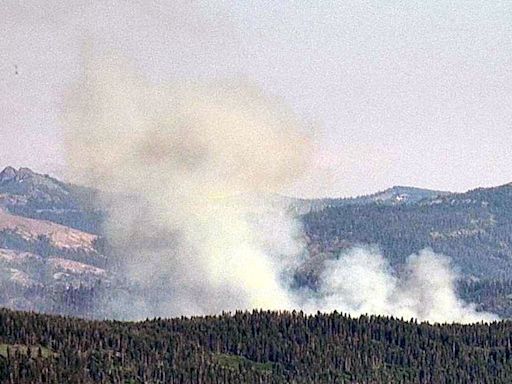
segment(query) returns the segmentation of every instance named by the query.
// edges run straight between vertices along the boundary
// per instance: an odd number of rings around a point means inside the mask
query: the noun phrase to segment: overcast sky
[[[245,79],[262,87],[265,91],[282,99],[300,116],[315,127],[316,157],[313,162],[315,169],[296,185],[293,193],[311,196],[342,196],[362,194],[395,185],[409,185],[455,191],[512,182],[512,1],[433,1],[250,1],[81,1],[1,0],[0,8],[0,165],[30,166],[39,171],[65,175],[59,117],[62,109],[64,92],[81,73],[80,54],[84,41],[92,41],[97,50],[116,50],[132,60],[150,80],[157,83],[187,79]]]

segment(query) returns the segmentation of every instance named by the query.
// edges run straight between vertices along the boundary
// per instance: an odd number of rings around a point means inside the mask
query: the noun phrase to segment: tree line
[[[435,325],[379,316],[363,316],[355,318],[339,313],[307,315],[301,312],[280,312],[258,311],[189,318],[155,319],[140,322],[90,321],[66,317],[0,310],[0,382],[16,384],[33,383],[225,383],[297,383],[512,383],[512,322],[504,321],[487,324],[460,325],[454,324]]]

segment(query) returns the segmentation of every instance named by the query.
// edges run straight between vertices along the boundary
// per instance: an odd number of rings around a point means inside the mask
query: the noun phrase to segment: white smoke
[[[82,81],[70,93],[66,117],[66,142],[70,171],[80,182],[92,185],[105,192],[104,201],[110,211],[106,232],[122,262],[119,270],[137,284],[142,295],[120,298],[113,310],[129,317],[166,316],[217,313],[224,310],[261,308],[272,309],[339,310],[355,314],[373,313],[440,321],[473,321],[492,318],[457,300],[454,291],[454,277],[446,260],[426,252],[409,258],[407,279],[401,280],[395,277],[380,254],[356,249],[336,260],[326,262],[319,290],[315,292],[290,289],[292,274],[301,266],[304,249],[299,224],[281,205],[267,198],[296,179],[307,166],[311,149],[304,129],[299,120],[279,102],[264,95],[254,87],[239,83],[191,84],[167,86],[150,84],[116,61],[88,59]]]
[[[241,308],[261,308],[282,309],[294,307],[289,292],[281,283],[287,264],[300,249],[295,241],[298,233],[294,222],[271,207],[261,206],[261,193],[277,192],[301,172],[309,156],[309,144],[304,130],[294,116],[276,100],[271,100],[254,87],[238,83],[209,85],[191,84],[176,86],[157,86],[146,83],[132,72],[108,61],[88,62],[84,78],[71,95],[66,122],[68,158],[73,174],[79,174],[81,182],[92,184],[116,199],[107,202],[111,214],[106,230],[114,246],[122,255],[126,272],[142,286],[150,297],[145,299],[143,310],[155,314],[201,314]],[[262,207],[257,222],[249,217],[256,207]],[[120,198],[123,193],[131,198]]]
[[[339,259],[327,261],[320,279],[321,284],[314,298],[310,298],[305,305],[310,311],[331,311],[336,310],[356,315],[367,314],[377,314],[436,322],[450,322],[469,323],[481,321],[491,321],[497,319],[496,315],[477,311],[474,305],[466,303],[456,297],[456,276],[451,267],[448,259],[427,249],[410,256],[407,260],[405,271],[399,276],[392,271],[388,263],[380,253],[373,249],[354,248],[341,255]]]

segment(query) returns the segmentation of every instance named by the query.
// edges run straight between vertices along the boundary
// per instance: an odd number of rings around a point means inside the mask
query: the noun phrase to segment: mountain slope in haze
[[[47,175],[38,174],[27,168],[21,168],[17,170],[12,167],[6,167],[0,174],[0,207],[14,214],[37,219],[50,220],[57,223],[95,234],[99,233],[104,214],[97,208],[97,192],[92,189],[64,183]]]
[[[3,206],[13,213],[30,217],[48,219],[59,223],[65,219],[66,214],[81,214],[95,212],[97,216],[91,217],[84,216],[83,223],[65,223],[79,229],[85,229],[80,227],[94,228],[88,232],[99,233],[102,216],[97,207],[97,191],[91,189],[62,182],[47,175],[42,175],[34,172],[28,168],[21,168],[17,170],[9,166],[0,173],[0,207]],[[310,211],[318,211],[325,208],[349,205],[363,205],[376,203],[383,205],[408,205],[417,203],[421,201],[449,195],[449,192],[401,186],[395,186],[385,190],[369,195],[347,198],[302,199],[283,196],[265,196],[265,200],[270,198],[273,203],[288,207],[299,213],[306,213]]]
[[[62,225],[50,221],[33,219],[8,213],[0,208],[0,232],[7,232],[18,236],[22,239],[28,242],[36,242],[44,237],[48,240],[48,245],[52,247],[64,250],[75,250],[79,249],[88,252],[95,252],[94,243],[99,236],[91,234]]]
[[[67,310],[71,307],[63,302],[69,301],[69,295],[74,295],[76,289],[90,289],[102,281],[106,284],[110,281],[110,274],[105,268],[107,260],[100,248],[101,240],[96,233],[89,233],[85,229],[97,227],[102,214],[93,208],[94,191],[61,182],[47,175],[40,175],[27,168],[15,169],[7,166],[0,174],[0,291],[0,305],[20,309],[81,314]]]
[[[367,244],[378,246],[394,264],[402,264],[407,256],[427,247],[449,256],[462,275],[471,278],[510,278],[512,271],[512,183],[497,187],[473,190],[466,193],[448,194],[406,205],[390,206],[375,204],[329,207],[321,211],[308,213],[302,217],[306,232],[315,248],[318,252],[336,253],[352,245]]]
[[[460,289],[465,299],[480,304],[480,308],[507,317],[512,315],[512,183],[499,187],[478,189],[464,193],[453,194],[407,187],[394,187],[376,194],[349,199],[331,199],[305,200],[273,195],[271,203],[286,207],[297,214],[302,223],[309,256],[308,266],[296,276],[297,284],[314,286],[324,261],[355,245],[378,246],[399,272],[407,256],[427,247],[449,256],[463,283]],[[107,313],[99,312],[95,305],[107,300],[112,291],[128,292],[123,276],[116,276],[115,258],[108,250],[108,242],[100,235],[105,213],[96,207],[96,191],[64,183],[46,175],[40,175],[24,168],[17,170],[9,167],[0,173],[0,282],[3,293],[0,297],[0,304],[14,308],[53,312],[91,317],[105,317]]]
[[[350,198],[333,198],[311,199],[299,199],[289,198],[288,203],[291,209],[298,214],[305,214],[311,212],[319,211],[326,208],[338,207],[352,205],[360,205],[375,204],[388,206],[409,205],[415,204],[425,200],[430,200],[451,194],[449,192],[432,190],[405,186],[394,186],[383,191],[372,194]]]

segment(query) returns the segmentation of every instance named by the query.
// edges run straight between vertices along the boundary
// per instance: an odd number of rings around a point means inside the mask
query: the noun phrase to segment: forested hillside
[[[287,201],[292,211],[301,214],[322,210],[326,208],[332,208],[353,205],[360,205],[375,204],[388,206],[407,205],[412,205],[427,200],[448,195],[451,193],[444,191],[439,191],[403,186],[395,186],[382,191],[368,195],[346,198],[331,198],[307,199],[289,198]]]
[[[13,384],[62,383],[221,383],[225,384],[254,383],[453,383],[510,383],[512,379],[512,322],[466,325],[431,325],[373,316],[354,319],[337,313],[308,316],[301,313],[244,312],[228,315],[164,320],[157,319],[136,323],[86,321],[76,319],[0,310],[0,382]]]
[[[421,201],[415,204],[387,205],[383,204],[347,205],[330,207],[303,215],[303,221],[312,254],[326,253],[334,254],[353,245],[374,245],[379,247],[387,258],[395,265],[403,263],[406,257],[428,246],[435,251],[449,256],[460,272],[466,277],[482,279],[508,279],[512,272],[512,183],[500,187],[485,189],[479,189],[462,194],[451,194]]]

